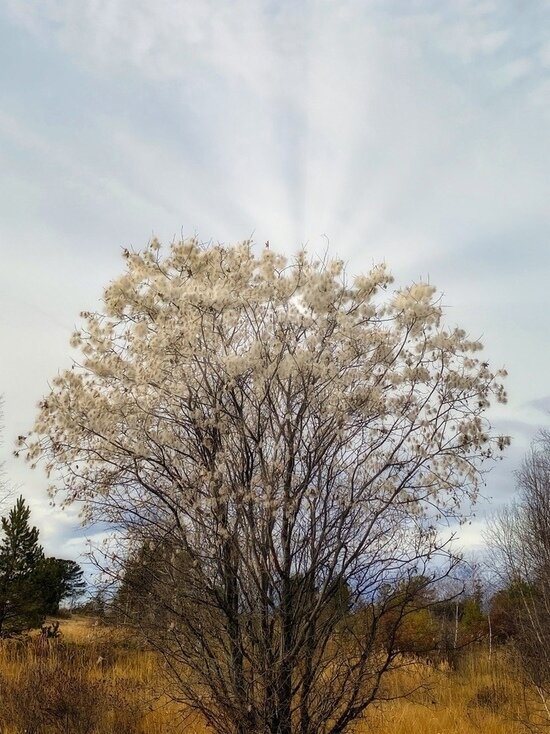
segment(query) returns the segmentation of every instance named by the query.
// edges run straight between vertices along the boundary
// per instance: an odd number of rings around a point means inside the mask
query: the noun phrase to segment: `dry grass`
[[[417,684],[419,689],[408,700],[398,699],[373,707],[367,714],[361,733],[372,732],[387,734],[479,734],[517,734],[524,732],[525,708],[524,693],[507,655],[502,651],[490,660],[486,650],[478,649],[467,654],[455,672],[442,665],[438,670],[419,662],[390,679],[388,694],[398,696],[400,692]]]
[[[154,655],[133,645],[125,632],[97,625],[91,619],[77,618],[61,622],[62,639],[49,641],[46,647],[37,636],[25,641],[7,640],[0,643],[0,733],[5,734],[115,734],[161,734],[180,731],[181,712],[158,696],[156,689],[162,672]]]
[[[155,694],[163,670],[154,654],[136,647],[125,632],[97,625],[90,618],[73,618],[61,622],[63,637],[45,649],[36,638],[26,642],[6,641],[0,643],[0,733],[5,734],[135,734],[167,734],[181,732],[188,734],[206,734],[207,729],[194,719],[182,720],[184,711]],[[526,730],[522,722],[529,716],[532,721],[538,707],[536,696],[523,690],[511,656],[501,650],[490,658],[485,648],[469,651],[456,671],[412,661],[388,680],[384,693],[389,700],[372,708],[356,730],[356,734],[506,734],[518,734]],[[417,689],[408,700],[398,698],[404,690]]]

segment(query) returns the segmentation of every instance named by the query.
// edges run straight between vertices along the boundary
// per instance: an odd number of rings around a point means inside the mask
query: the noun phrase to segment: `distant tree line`
[[[324,614],[337,629],[336,635],[341,642],[366,633],[375,623],[377,630],[373,647],[382,650],[392,649],[392,654],[423,657],[435,662],[446,661],[452,668],[458,663],[461,653],[470,647],[483,642],[496,645],[513,641],[518,633],[518,589],[513,583],[491,593],[475,565],[463,563],[455,567],[453,580],[443,574],[437,579],[437,573],[413,573],[399,584],[383,586],[373,597],[358,600],[348,582],[334,581],[330,599],[325,603]],[[172,550],[165,545],[153,548],[148,544],[143,546],[128,559],[124,576],[112,595],[99,596],[89,602],[85,610],[140,629],[151,627],[170,629],[173,609],[185,604],[188,591],[183,583],[177,583],[177,575],[181,581],[189,570],[190,560],[180,553],[176,563]],[[296,603],[302,603],[307,585],[303,575],[296,574],[292,579]],[[319,593],[313,587],[310,592],[314,599]],[[165,593],[170,588],[170,599]]]

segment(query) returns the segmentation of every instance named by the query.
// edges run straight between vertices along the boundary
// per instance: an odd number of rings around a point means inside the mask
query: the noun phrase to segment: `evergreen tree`
[[[60,604],[63,599],[74,598],[82,594],[86,586],[81,568],[75,561],[48,557],[41,560],[38,565],[35,574],[35,589],[43,604],[43,611],[50,616],[58,613]]]
[[[0,546],[0,636],[16,633],[40,625],[44,618],[44,607],[41,597],[36,591],[36,568],[43,558],[43,551],[38,542],[38,528],[29,526],[30,510],[21,496],[7,516],[2,518],[1,523],[3,536]]]

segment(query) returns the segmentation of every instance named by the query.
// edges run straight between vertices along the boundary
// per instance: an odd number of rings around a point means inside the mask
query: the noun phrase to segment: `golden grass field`
[[[53,641],[46,647],[36,638],[23,642],[12,640],[0,641],[0,734],[166,734],[178,732],[189,734],[205,734],[208,730],[180,707],[158,697],[156,690],[163,671],[154,653],[139,649],[130,643],[124,631],[98,625],[92,618],[74,618],[61,621],[62,642]],[[467,651],[456,671],[412,661],[388,680],[385,691],[387,696],[398,696],[405,688],[420,687],[409,700],[398,699],[374,706],[355,730],[356,734],[514,734],[526,731],[524,723],[528,717],[533,724],[539,706],[534,692],[524,690],[510,655],[502,649],[490,656],[486,646]]]

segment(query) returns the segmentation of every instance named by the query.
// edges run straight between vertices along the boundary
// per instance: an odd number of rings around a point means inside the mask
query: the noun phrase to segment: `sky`
[[[505,458],[488,476],[477,518],[460,530],[460,541],[466,548],[480,548],[484,515],[514,495],[514,472],[537,429],[550,424],[550,175],[550,1],[534,0],[3,0],[0,9],[0,393],[4,398],[2,457],[11,483],[28,498],[47,553],[78,559],[97,530],[79,527],[77,512],[49,506],[45,476],[11,457],[15,436],[28,432],[51,377],[71,363],[69,339],[82,311],[100,309],[102,289],[123,270],[122,249],[143,247],[153,235],[167,243],[184,235],[231,244],[252,236],[260,249],[268,238],[273,249],[291,254],[305,244],[312,254],[326,251],[347,261],[349,273],[361,273],[383,259],[401,286],[423,278],[443,292],[446,322],[482,340],[491,365],[508,369],[509,403],[491,412],[492,421],[514,441]]]

